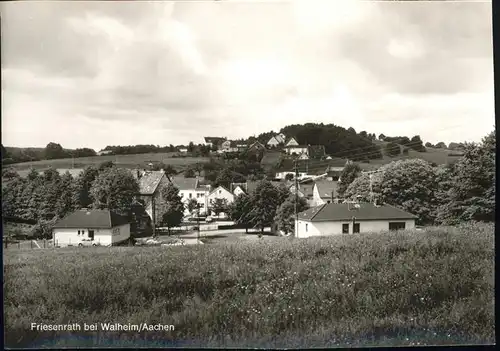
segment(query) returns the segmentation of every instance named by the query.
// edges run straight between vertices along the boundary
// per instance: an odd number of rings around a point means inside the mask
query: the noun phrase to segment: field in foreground
[[[374,234],[308,239],[261,240],[231,244],[162,248],[100,248],[84,250],[66,249],[4,252],[4,272],[5,339],[7,347],[147,346],[190,346],[331,347],[335,346],[494,343],[494,226],[477,224],[454,228],[431,228],[425,231]],[[30,323],[60,324],[77,323],[169,324],[175,327],[174,331],[139,332],[39,332],[30,330]]]

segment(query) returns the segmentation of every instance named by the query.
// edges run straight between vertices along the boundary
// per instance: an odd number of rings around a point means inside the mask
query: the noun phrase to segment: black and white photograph
[[[492,1],[254,0],[177,1],[1,1],[1,118],[4,348],[229,348],[284,349],[481,345],[495,345],[495,216],[496,148]]]

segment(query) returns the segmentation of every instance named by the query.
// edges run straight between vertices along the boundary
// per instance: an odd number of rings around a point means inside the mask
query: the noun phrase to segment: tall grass
[[[296,240],[245,242],[222,245],[205,245],[193,247],[64,249],[60,250],[6,253],[4,272],[6,346],[15,346],[122,346],[201,346],[326,347],[356,345],[394,345],[486,343],[494,342],[494,245],[493,226],[475,224],[456,228],[431,228],[422,232],[413,231]],[[121,323],[173,324],[176,330],[168,332],[45,332],[29,331],[32,322],[49,324],[114,322]]]

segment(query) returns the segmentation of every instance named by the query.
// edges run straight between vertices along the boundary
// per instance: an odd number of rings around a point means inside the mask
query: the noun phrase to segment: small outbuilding
[[[297,231],[296,236],[299,238],[305,238],[313,236],[321,236],[351,234],[367,232],[377,232],[390,230],[411,229],[415,228],[415,222],[416,216],[393,206],[387,205],[376,205],[369,203],[362,203],[358,204],[348,203],[328,203],[312,208],[298,214],[298,220],[295,224]]]
[[[82,209],[74,212],[63,218],[54,225],[52,231],[52,236],[54,241],[54,245],[62,247],[67,246],[98,246],[96,245],[109,246],[114,245],[125,241],[130,238],[130,223],[128,219],[109,210],[92,210]]]

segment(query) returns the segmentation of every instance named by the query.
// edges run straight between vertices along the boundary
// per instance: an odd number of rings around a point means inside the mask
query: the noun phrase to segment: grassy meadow
[[[4,251],[4,295],[5,343],[6,347],[151,346],[274,347],[319,347],[385,345],[427,345],[494,343],[494,225],[473,224],[454,228],[430,228],[426,230],[303,239],[258,240],[186,247],[138,247]],[[51,324],[82,323],[156,323],[174,325],[175,330],[150,332],[39,332],[29,330],[32,322]]]
[[[19,163],[8,165],[16,170],[29,170],[31,166],[36,169],[44,169],[49,167],[58,168],[83,168],[90,165],[96,166],[103,162],[111,161],[121,167],[128,168],[145,167],[148,162],[162,162],[166,164],[170,164],[175,167],[188,165],[199,162],[207,162],[209,158],[201,157],[172,157],[175,153],[149,153],[145,154],[123,155],[107,155],[87,157],[61,159],[45,160]]]

